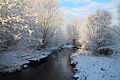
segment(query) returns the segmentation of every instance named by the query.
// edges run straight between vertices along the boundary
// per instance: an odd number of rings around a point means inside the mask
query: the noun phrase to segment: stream
[[[19,72],[15,72],[10,74],[0,74],[0,80],[75,80],[73,79],[72,79],[72,75],[73,75],[70,64],[69,57],[73,52],[73,50],[69,49],[63,49],[62,51],[54,53],[48,56],[46,60],[47,60],[47,61],[43,63],[38,65],[39,64],[32,66],[27,66],[29,67]]]

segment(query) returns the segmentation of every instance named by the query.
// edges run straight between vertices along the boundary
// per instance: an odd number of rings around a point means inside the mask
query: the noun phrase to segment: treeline
[[[63,21],[64,21],[63,15],[58,8],[58,1],[56,0],[0,0],[0,51],[8,50],[14,48],[18,47],[21,48],[31,48],[40,49],[52,46],[57,46],[59,41],[60,41],[59,36],[61,36],[61,26],[63,25]]]
[[[24,49],[28,48],[33,49],[37,49],[39,50],[47,48],[52,47],[67,45],[72,45],[75,47],[81,47],[87,50],[87,49],[93,51],[93,53],[100,53],[101,55],[101,51],[105,53],[110,53],[114,51],[107,47],[111,46],[116,44],[119,40],[118,41],[120,34],[119,32],[120,28],[112,24],[112,15],[109,11],[101,9],[96,10],[96,12],[88,16],[85,22],[85,23],[76,18],[71,18],[68,22],[66,26],[64,24],[64,15],[59,9],[58,0],[0,0],[0,52],[16,48],[20,49]],[[62,29],[67,29],[65,30]]]
[[[105,55],[112,54],[117,51],[115,50],[114,50],[116,48],[116,49],[120,47],[115,47],[116,46],[115,45],[119,45],[120,35],[120,31],[119,33],[120,29],[119,26],[115,25],[112,24],[112,13],[109,12],[109,11],[102,9],[97,9],[96,12],[95,12],[87,17],[87,18],[84,25],[79,21],[79,19],[74,18],[70,21],[68,22],[67,27],[68,36],[71,41],[71,43],[75,46],[79,46],[83,49],[85,50],[89,50],[93,52],[95,55],[99,55],[103,54]],[[114,47],[114,49],[113,49],[113,45]]]

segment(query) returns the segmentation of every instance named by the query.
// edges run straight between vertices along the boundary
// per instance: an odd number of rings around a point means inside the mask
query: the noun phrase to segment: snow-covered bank
[[[73,48],[73,45],[65,45],[61,48]]]
[[[46,57],[51,53],[52,53],[53,50],[57,50],[61,49],[58,47],[51,47],[53,48],[48,48],[45,50],[40,50],[40,51],[32,49],[30,50],[31,49],[16,50],[6,51],[3,53],[1,53],[0,58],[0,72],[13,72],[17,70],[22,70],[20,69],[25,68],[28,66],[26,64],[30,63],[31,59],[33,61],[38,61],[36,60],[40,61],[38,60],[42,59]],[[72,48],[72,46],[70,45],[68,46],[63,46],[62,48]]]
[[[120,55],[115,56],[115,55],[110,57],[98,56],[94,56],[90,55],[93,54],[89,51],[85,51],[79,50],[79,51],[75,53],[72,55],[71,56],[71,64],[76,64],[75,68],[73,69],[77,70],[74,76],[74,77],[78,77],[78,80],[119,80],[120,78]]]
[[[47,48],[47,50],[53,50],[64,49],[69,48],[73,48],[73,45],[66,45],[57,47]]]
[[[4,54],[0,56],[0,72],[13,72],[17,70],[21,70],[21,68],[25,67],[26,69],[27,65],[24,65],[30,62],[30,60],[39,60],[48,56],[51,52],[51,51],[42,50],[44,51],[39,51],[35,50],[37,51],[33,50],[11,50],[13,51],[8,51],[4,53]]]

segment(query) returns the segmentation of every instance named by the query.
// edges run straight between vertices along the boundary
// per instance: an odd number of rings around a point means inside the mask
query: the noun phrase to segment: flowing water
[[[73,80],[72,77],[73,74],[71,68],[70,64],[69,57],[73,52],[73,50],[67,49],[65,50],[64,50],[60,52],[54,53],[47,57],[47,62],[43,63],[44,64],[34,66],[30,66],[26,69],[19,72],[17,72],[10,74],[0,74],[0,80]]]

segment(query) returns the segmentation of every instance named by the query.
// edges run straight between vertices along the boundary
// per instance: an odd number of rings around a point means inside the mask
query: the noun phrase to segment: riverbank
[[[71,77],[73,76],[73,72],[72,74],[69,58],[69,56],[74,52],[73,49],[63,49],[60,51],[56,51],[55,53],[55,51],[47,57],[42,59],[44,60],[42,61],[46,61],[45,62],[41,64],[37,64],[40,62],[36,62],[36,61],[32,63],[30,61],[31,65],[29,66],[28,64],[28,68],[24,69],[21,71],[8,74],[4,73],[6,74],[0,74],[0,79],[3,80],[75,80]]]
[[[92,52],[88,51],[78,50],[78,52],[75,52],[72,56],[71,54],[70,61],[71,59],[71,64],[73,67],[74,75],[73,77],[78,80],[119,80],[120,78],[120,55],[119,53],[113,56],[94,56],[93,57]]]
[[[5,73],[9,73],[17,71],[19,71],[28,67],[29,64],[30,66],[30,62],[38,62],[43,61],[41,60],[47,57],[51,54],[57,51],[61,51],[63,49],[73,48],[71,47],[73,46],[69,45],[67,46],[63,46],[62,48],[56,47],[48,48],[44,50],[35,50],[33,49],[29,50],[31,49],[16,50],[6,51],[1,53],[2,55],[0,57],[0,72]]]
[[[40,50],[42,51],[35,50],[31,50],[27,49],[29,50],[15,50],[7,51],[0,56],[0,72],[4,72],[5,74],[5,72],[10,73],[15,71],[19,71],[23,68],[27,68],[28,65],[26,65],[30,63],[30,61],[39,61],[44,58],[51,54],[53,52],[50,50]]]

